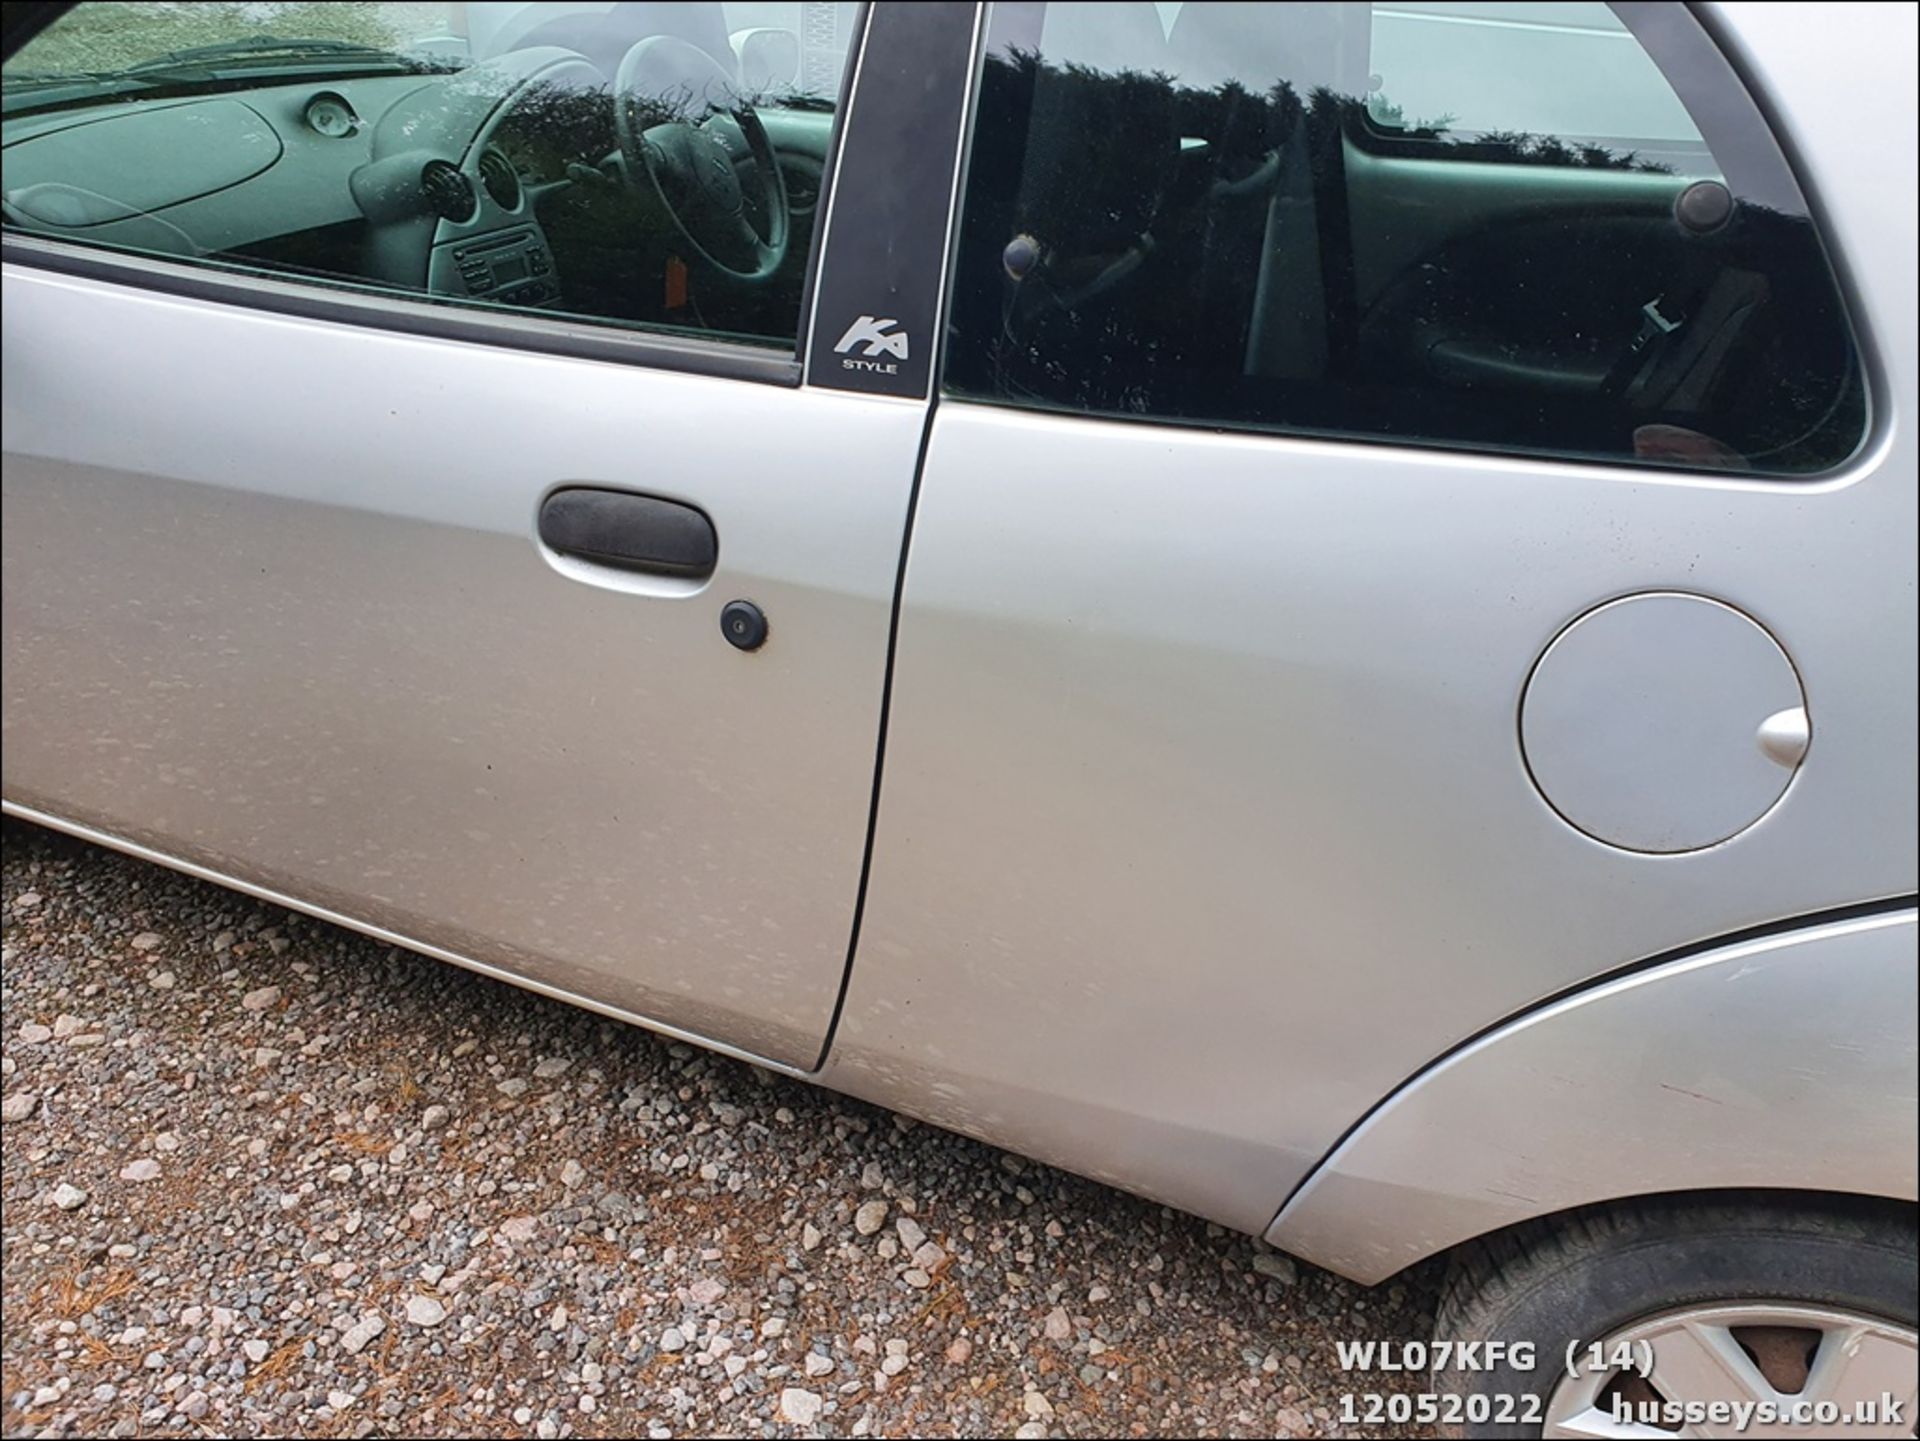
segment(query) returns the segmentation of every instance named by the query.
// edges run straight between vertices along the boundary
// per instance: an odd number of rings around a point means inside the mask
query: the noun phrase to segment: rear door
[[[873,870],[832,1079],[884,1101],[935,1095],[935,1118],[1256,1231],[1343,1130],[1435,1056],[1530,1003],[1652,954],[1769,921],[1910,891],[1914,881],[1914,445],[1890,425],[1804,194],[1744,84],[1686,6],[1189,4],[995,5],[970,140],[945,363],[907,566]],[[1911,356],[1911,222],[1853,240],[1879,259],[1880,313]],[[1607,1132],[1569,1096],[1567,1123]]]
[[[5,305],[5,796],[8,809],[213,873],[453,960],[797,1068],[817,1062],[842,978],[864,855],[899,553],[919,446],[973,8],[709,4],[580,16],[573,6],[355,6],[347,62],[324,45],[164,60],[246,28],[245,8],[159,7],[123,25],[79,5],[9,59]],[[792,201],[786,261],[753,284],[705,270],[638,171],[660,157],[619,150],[611,81],[642,42],[756,86]],[[753,156],[720,121],[755,226]],[[846,368],[831,344],[863,324],[880,335]],[[815,383],[803,383],[803,331],[827,334]],[[439,218],[403,208],[430,174]],[[624,17],[674,29],[615,34]],[[921,179],[889,180],[906,155]]]

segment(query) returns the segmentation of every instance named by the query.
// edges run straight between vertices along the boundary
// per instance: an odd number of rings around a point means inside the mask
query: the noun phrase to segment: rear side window
[[[1383,139],[1433,134],[1449,143],[1480,142],[1497,154],[1498,143],[1527,137],[1579,148],[1600,147],[1659,162],[1678,174],[1713,173],[1705,144],[1684,107],[1649,55],[1607,4],[1580,0],[1533,0],[1529,3],[1502,3],[1498,0],[1408,0],[1399,4],[1370,6],[1366,116],[1374,133]]]
[[[792,347],[843,73],[860,18],[857,4],[769,0],[691,5],[467,3],[113,3],[77,4],[25,43],[0,71],[5,226],[39,237],[335,287],[371,288],[459,306]]]
[[[984,49],[953,288],[944,384],[957,397],[1104,415],[1764,475],[1819,474],[1848,459],[1866,433],[1866,391],[1850,325],[1806,203],[1756,107],[1711,41],[1682,7],[1476,3],[1188,4],[996,4]]]

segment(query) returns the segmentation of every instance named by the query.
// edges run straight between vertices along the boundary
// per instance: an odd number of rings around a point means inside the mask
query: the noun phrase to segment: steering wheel
[[[790,211],[784,181],[771,144],[757,113],[733,80],[707,52],[674,36],[657,36],[640,41],[627,51],[616,72],[613,90],[616,130],[623,172],[631,185],[646,184],[666,211],[697,260],[731,280],[752,284],[768,281],[785,261],[790,231]],[[760,190],[767,233],[762,237],[745,215],[745,195],[734,167],[734,154],[715,127],[721,116],[730,116],[749,149]]]

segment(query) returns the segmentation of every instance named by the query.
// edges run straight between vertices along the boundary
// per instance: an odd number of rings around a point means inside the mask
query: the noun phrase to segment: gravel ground
[[[1431,1327],[1432,1277],[1369,1293],[1197,1220],[889,1113],[602,1019],[121,856],[8,821],[4,838],[4,1208],[0,1401],[8,1435],[1170,1435],[1338,1435],[1340,1394],[1392,1388],[1387,1377],[1342,1376],[1335,1341],[1424,1338]]]

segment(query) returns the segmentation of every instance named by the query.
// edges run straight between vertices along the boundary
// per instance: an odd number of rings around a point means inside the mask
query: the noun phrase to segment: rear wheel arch
[[[1293,1194],[1265,1234],[1270,1243],[1357,1280],[1375,1283],[1421,1260],[1522,1223],[1637,1197],[1753,1191],[1916,1199],[1919,1050],[1916,1040],[1916,915],[1909,900],[1871,911],[1830,917],[1639,967],[1528,1012],[1461,1047],[1414,1077],[1361,1121]]]

